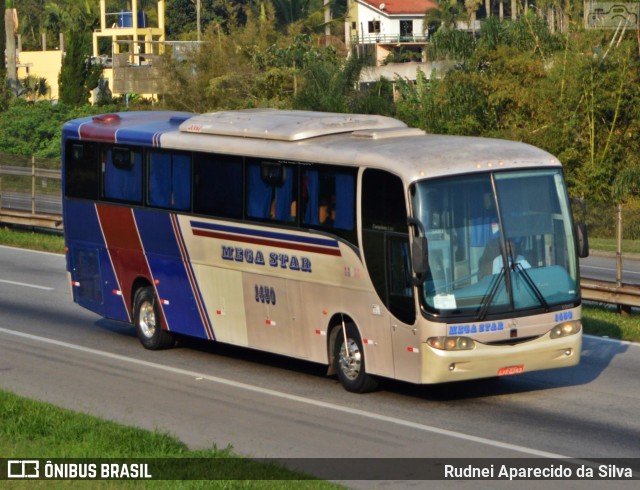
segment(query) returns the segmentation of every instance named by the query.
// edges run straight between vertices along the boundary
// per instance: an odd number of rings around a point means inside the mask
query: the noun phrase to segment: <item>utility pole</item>
[[[197,41],[201,41],[201,0],[191,0],[191,2],[195,4],[196,10],[196,17],[197,37]]]
[[[330,29],[331,15],[330,4],[330,0],[324,0],[324,11],[325,33],[325,45],[328,46],[330,45],[330,37],[331,33]]]
[[[16,37],[18,25],[17,14],[14,4],[14,0],[5,0],[5,18],[6,48],[7,70],[6,76],[10,91],[14,96],[18,96],[18,85],[16,59]]]

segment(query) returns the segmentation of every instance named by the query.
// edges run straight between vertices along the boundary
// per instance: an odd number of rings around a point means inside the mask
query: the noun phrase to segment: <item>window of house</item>
[[[371,33],[380,33],[380,21],[375,20],[373,21],[369,21],[368,24],[368,32]]]
[[[409,20],[401,20],[400,23],[400,35],[403,37],[412,37],[413,35],[413,21]]]

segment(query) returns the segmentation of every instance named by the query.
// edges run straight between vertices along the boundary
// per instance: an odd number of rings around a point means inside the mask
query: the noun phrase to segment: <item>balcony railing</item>
[[[360,35],[352,36],[352,43],[357,44],[396,44],[400,43],[413,44],[423,44],[427,43],[427,37],[424,35],[412,35],[390,34],[368,34],[364,35]]]

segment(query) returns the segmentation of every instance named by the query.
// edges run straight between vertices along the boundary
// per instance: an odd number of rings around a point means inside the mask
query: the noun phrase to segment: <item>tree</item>
[[[94,29],[99,20],[99,2],[95,0],[19,0],[18,5],[20,24],[20,31],[23,50],[41,50],[41,33],[47,33],[47,49],[58,45],[59,33],[66,32],[71,28],[83,26],[87,29]],[[115,9],[126,8],[127,2],[123,1],[118,4],[111,2],[110,6]]]
[[[357,87],[362,66],[362,62],[355,56],[345,61],[343,58],[337,59],[333,50],[328,49],[316,49],[311,56],[307,56],[301,70],[301,88],[294,101],[294,107],[301,109],[343,113],[366,109],[370,102],[363,99],[358,101],[359,107],[354,107],[354,103],[358,98],[358,92]]]
[[[171,0],[167,2],[165,11],[166,19],[166,33],[168,38],[173,39],[196,39],[197,23],[197,19],[196,4],[195,0]],[[246,0],[201,0],[201,5],[200,20],[202,32],[206,32],[211,23],[221,20],[225,21],[217,23],[221,25],[228,23],[232,24],[236,22],[243,24],[247,20],[244,12]]]
[[[454,29],[458,21],[467,20],[463,9],[457,0],[438,0],[438,6],[427,10],[423,18],[423,30],[429,30],[430,31],[441,28],[446,29]]]
[[[60,101],[74,106],[85,105],[88,101],[91,90],[97,87],[101,74],[101,68],[91,63],[89,42],[85,34],[76,29],[70,32],[65,54],[63,60],[59,79]]]

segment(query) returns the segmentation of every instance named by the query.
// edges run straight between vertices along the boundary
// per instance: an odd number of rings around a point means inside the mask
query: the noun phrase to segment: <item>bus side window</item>
[[[195,213],[227,218],[242,218],[243,208],[243,166],[241,157],[200,153],[194,155],[194,209]]]
[[[191,158],[188,154],[157,152],[150,152],[149,159],[148,202],[149,206],[180,210],[189,210],[191,206]]]
[[[65,195],[68,197],[98,200],[100,193],[100,161],[98,147],[97,143],[75,142],[71,141],[66,145],[65,152]]]
[[[355,175],[343,169],[338,170],[312,169],[304,170],[302,180],[304,185],[303,196],[304,208],[302,218],[302,224],[306,226],[351,231],[355,228]]]
[[[247,164],[247,216],[251,218],[284,222],[292,222],[296,220],[297,214],[297,170],[292,166],[277,162],[253,160]]]
[[[106,156],[103,168],[104,198],[108,200],[121,201],[139,204],[142,202],[142,157],[141,153],[128,148],[118,147],[113,147],[106,150],[102,156]]]

